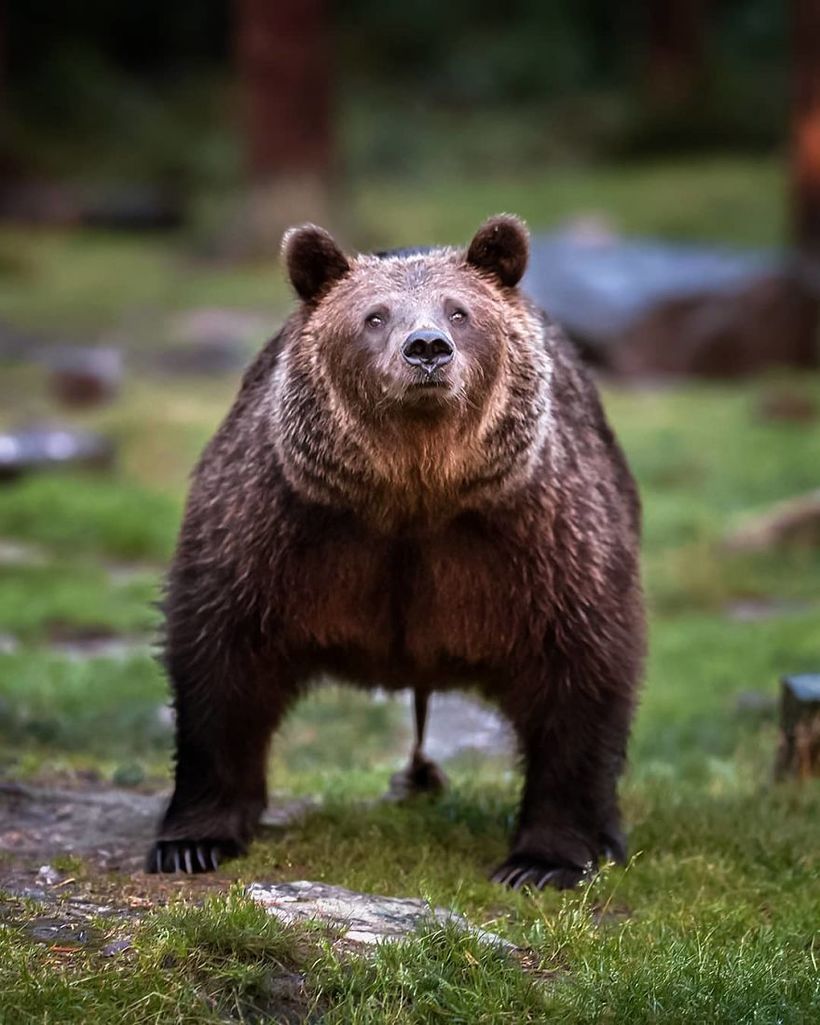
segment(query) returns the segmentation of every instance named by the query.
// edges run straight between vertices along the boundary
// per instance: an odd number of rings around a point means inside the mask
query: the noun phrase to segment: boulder
[[[690,374],[711,377],[733,377],[779,366],[813,367],[818,365],[817,327],[819,290],[817,281],[789,257],[771,253],[641,239],[623,239],[611,233],[572,229],[535,238],[524,287],[566,330],[590,362],[606,370],[631,377]]]
[[[749,519],[726,537],[726,547],[731,551],[745,552],[766,550],[789,546],[802,547],[815,547],[820,545],[820,488],[809,493],[780,502],[769,509]]]

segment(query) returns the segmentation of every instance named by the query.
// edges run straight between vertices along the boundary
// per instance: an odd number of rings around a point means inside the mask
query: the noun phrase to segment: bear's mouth
[[[405,397],[410,403],[419,402],[426,404],[430,402],[441,403],[447,400],[452,391],[451,384],[442,378],[429,378],[427,379],[410,382],[405,389]]]
[[[416,407],[428,410],[432,407],[444,407],[448,405],[452,392],[452,386],[446,379],[430,377],[426,379],[407,382],[403,390],[403,400],[401,404],[408,409]]]

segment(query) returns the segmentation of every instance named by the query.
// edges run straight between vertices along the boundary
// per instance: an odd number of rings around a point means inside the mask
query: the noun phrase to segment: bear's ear
[[[283,237],[282,253],[290,280],[299,297],[307,303],[315,302],[327,288],[346,274],[351,269],[347,258],[327,231],[313,224],[306,224],[288,230]]]
[[[480,270],[492,274],[503,286],[512,287],[518,284],[526,269],[529,253],[529,233],[523,221],[512,215],[503,214],[492,217],[481,226],[470,243],[466,258],[468,264]]]

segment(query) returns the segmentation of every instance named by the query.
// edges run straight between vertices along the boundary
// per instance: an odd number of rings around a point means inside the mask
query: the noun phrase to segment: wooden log
[[[788,676],[781,681],[781,705],[780,744],[777,756],[775,774],[778,779],[790,777],[803,780],[812,777],[820,777],[820,674]]]

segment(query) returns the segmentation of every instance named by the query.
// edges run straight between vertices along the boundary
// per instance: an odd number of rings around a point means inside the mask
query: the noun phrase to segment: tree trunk
[[[794,229],[795,241],[801,250],[814,260],[820,260],[820,4],[815,0],[792,0],[793,22],[792,26],[794,73],[792,176],[793,183]]]
[[[236,0],[236,51],[242,103],[247,166],[250,179],[250,201],[247,242],[253,247],[267,250],[276,245],[283,229],[292,223],[307,219],[321,221],[326,218],[332,155],[329,44],[324,0]]]
[[[648,7],[649,69],[650,101],[656,110],[678,110],[689,107],[695,101],[704,73],[704,29],[706,0],[652,0]]]
[[[820,321],[820,4],[815,0],[792,0],[792,18],[793,97],[791,167],[792,230],[794,243],[798,251],[796,279],[803,292],[805,309],[803,345],[815,366],[820,355],[818,344],[818,325]]]

